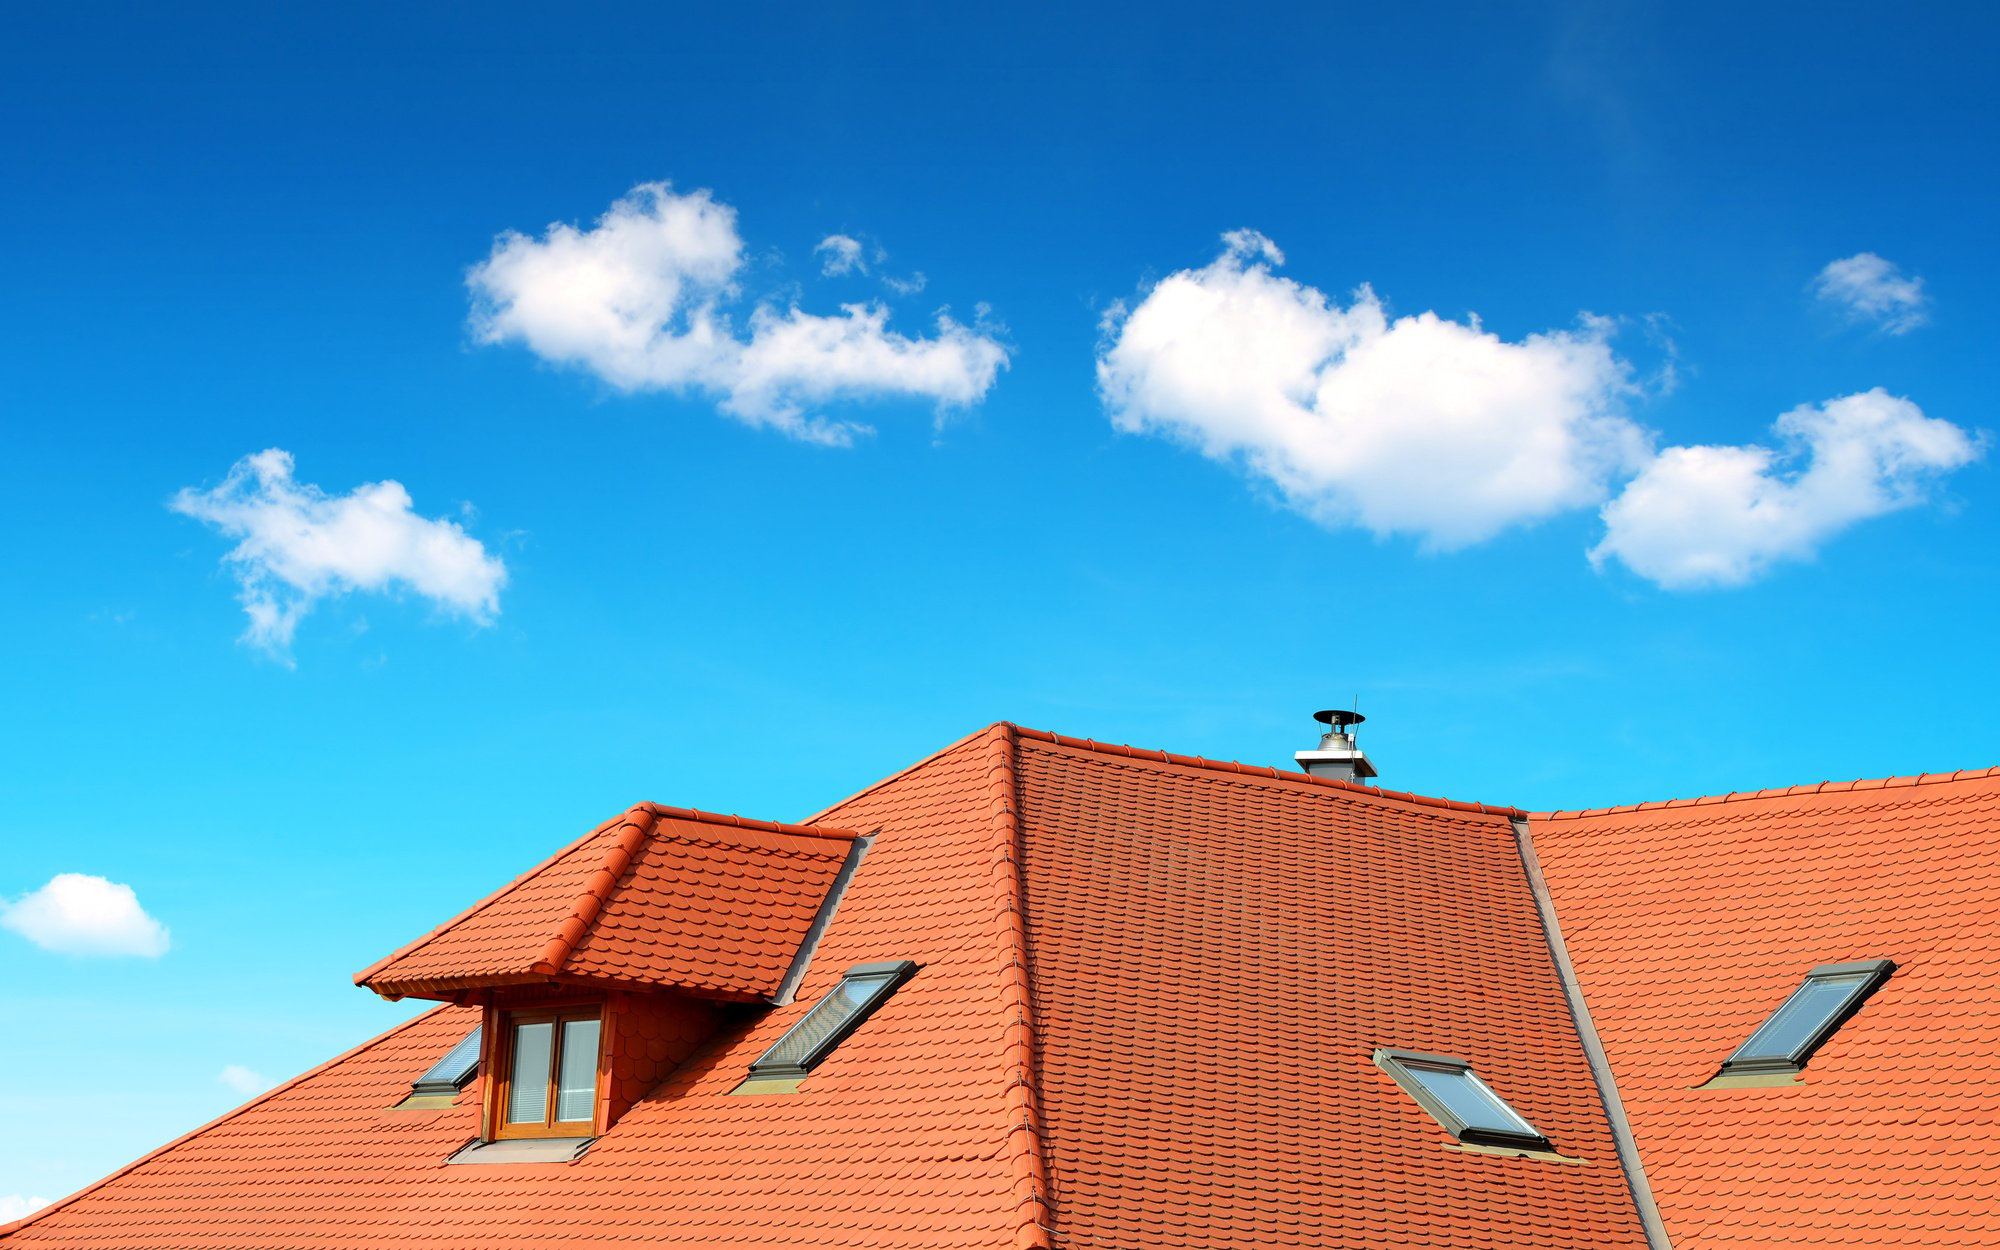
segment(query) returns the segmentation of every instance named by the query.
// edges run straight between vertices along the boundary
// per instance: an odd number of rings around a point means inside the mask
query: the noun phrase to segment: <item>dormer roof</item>
[[[642,803],[611,819],[468,910],[355,976],[356,983],[385,996],[453,1000],[476,988],[555,982],[670,989],[698,997],[743,1001],[775,997],[858,840],[846,830],[789,825]]]

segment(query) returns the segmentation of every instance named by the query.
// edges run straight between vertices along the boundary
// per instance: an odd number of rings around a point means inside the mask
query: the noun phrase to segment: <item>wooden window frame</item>
[[[606,1053],[610,1039],[609,1014],[601,1002],[529,1005],[519,1008],[495,1008],[493,1071],[489,1140],[590,1137],[598,1136],[602,1112]],[[551,1022],[552,1032],[545,1120],[539,1124],[508,1123],[507,1113],[514,1081],[514,1041],[518,1025]],[[599,1025],[597,1054],[593,1058],[592,1114],[588,1120],[555,1121],[562,1055],[563,1024],[580,1020],[597,1020]]]

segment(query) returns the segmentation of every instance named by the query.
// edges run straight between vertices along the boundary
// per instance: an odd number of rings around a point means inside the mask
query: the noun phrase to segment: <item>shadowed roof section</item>
[[[1667,1228],[1681,1250],[1767,1250],[1811,1246],[1880,1250],[2000,1247],[2000,1159],[1993,1151],[1993,1126],[2000,1123],[2000,910],[2000,769],[1825,785],[1533,817],[1534,842]],[[1897,970],[1811,1058],[1793,1086],[1699,1089],[1817,965],[1870,958],[1894,959]]]
[[[1605,1250],[1646,1245],[1525,876],[1507,809],[1420,799],[1294,774],[1112,747],[1021,730],[1018,761],[1025,898],[1054,1223],[1071,1246],[1101,1248],[1536,1246],[1548,1250]],[[1461,1057],[1576,1163],[1465,1153],[1371,1059],[1385,1045]]]
[[[850,852],[856,835],[841,830],[777,824],[642,803],[604,824],[463,914],[356,976],[356,982],[388,997],[444,997],[472,987],[563,979],[670,988],[703,997],[748,1000],[774,995]]]

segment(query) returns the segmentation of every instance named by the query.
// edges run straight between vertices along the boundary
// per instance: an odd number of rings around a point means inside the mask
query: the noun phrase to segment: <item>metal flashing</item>
[[[853,839],[846,857],[829,888],[791,963],[770,1000],[773,1005],[782,1006],[794,1001],[798,987],[808,970],[813,956],[861,862],[872,845],[876,833],[870,833]]]
[[[473,1139],[445,1160],[450,1165],[529,1163],[567,1163],[581,1157],[596,1139],[589,1137],[570,1138],[518,1138],[489,1142]]]
[[[1528,818],[1510,817],[1523,866],[1553,962],[1608,1123],[1616,1153],[1650,1250],[1673,1250],[1643,1164],[1604,1046],[1588,1010],[1534,846]]]

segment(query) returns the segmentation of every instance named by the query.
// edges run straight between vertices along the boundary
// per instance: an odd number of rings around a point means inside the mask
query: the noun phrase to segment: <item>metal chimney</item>
[[[1302,770],[1314,776],[1353,782],[1367,782],[1378,775],[1370,759],[1356,746],[1352,727],[1366,720],[1359,712],[1342,710],[1322,710],[1314,714],[1314,719],[1326,726],[1317,749],[1295,752],[1295,761]]]

